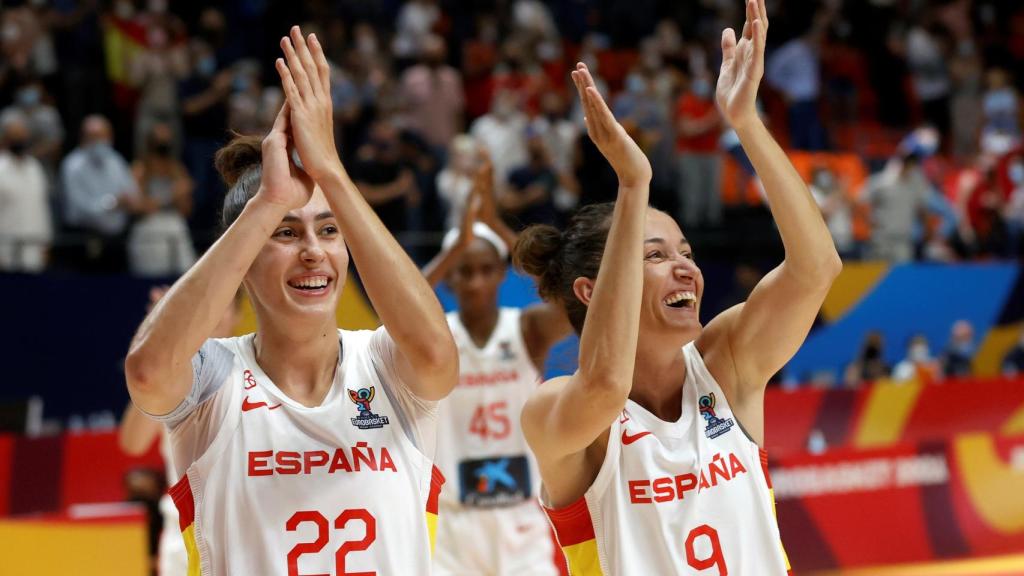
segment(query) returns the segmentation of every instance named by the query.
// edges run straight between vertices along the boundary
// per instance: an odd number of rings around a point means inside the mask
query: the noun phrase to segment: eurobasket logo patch
[[[375,389],[372,385],[370,388],[362,388],[358,390],[348,390],[349,396],[353,403],[355,403],[359,413],[358,416],[350,419],[351,423],[360,429],[376,429],[381,428],[389,423],[388,417],[374,414],[371,409],[371,403],[375,396]]]
[[[699,397],[698,406],[700,415],[706,420],[707,424],[705,431],[706,436],[711,440],[728,432],[735,423],[731,418],[723,419],[717,417],[714,410],[715,402],[715,398],[713,393]]]

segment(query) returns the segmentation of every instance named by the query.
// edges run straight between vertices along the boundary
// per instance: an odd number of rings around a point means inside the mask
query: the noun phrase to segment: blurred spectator
[[[889,377],[891,367],[884,361],[884,342],[882,333],[878,331],[872,331],[866,337],[857,356],[846,369],[844,380],[847,386],[856,387],[864,383],[870,383]]]
[[[982,101],[984,120],[981,145],[983,151],[996,154],[1002,154],[1019,144],[1021,138],[1019,97],[1010,80],[1009,73],[1004,69],[996,67],[989,70],[986,74],[986,89]]]
[[[914,255],[914,231],[918,215],[924,210],[931,192],[931,185],[921,169],[919,156],[913,152],[891,160],[882,171],[871,176],[861,197],[871,208],[873,228],[871,242],[871,257],[898,263],[910,261]]]
[[[765,79],[770,86],[781,93],[786,99],[789,126],[790,144],[793,148],[804,150],[823,150],[827,148],[827,137],[819,116],[818,101],[820,93],[821,77],[819,58],[822,31],[819,30],[820,22],[803,35],[793,38],[776,49],[768,57],[765,68]]]
[[[826,166],[818,166],[813,170],[809,187],[811,192],[819,206],[826,222],[837,250],[841,257],[845,258],[858,257],[853,230],[853,204],[846,190],[843,182],[838,179],[831,169]]]
[[[195,233],[208,233],[215,228],[217,215],[223,188],[212,165],[211,159],[224,140],[228,118],[228,99],[231,93],[233,78],[231,70],[223,69],[211,44],[201,38],[190,41],[191,69],[189,75],[179,84],[184,134],[184,161],[195,182],[193,219],[192,226]],[[201,246],[213,239],[196,237]]]
[[[950,95],[951,83],[946,63],[947,53],[946,38],[941,27],[918,24],[911,27],[906,36],[906,56],[916,97],[920,102],[925,120],[937,129],[943,137],[949,133],[950,121]]]
[[[61,178],[64,200],[64,221],[70,230],[86,235],[85,253],[80,255],[79,261],[97,271],[119,272],[125,269],[124,236],[129,217],[138,205],[137,187],[128,165],[122,156],[113,149],[111,125],[103,116],[88,116],[83,122],[80,145],[65,158],[61,166]]]
[[[472,189],[474,177],[477,169],[477,159],[480,152],[474,139],[470,135],[462,134],[453,138],[447,157],[447,165],[438,173],[436,185],[439,196],[446,210],[445,225],[446,229],[458,228],[462,219],[466,201]]]
[[[398,131],[390,121],[382,120],[372,124],[368,142],[360,147],[356,155],[356,160],[352,167],[352,178],[367,201],[373,208],[384,224],[394,234],[408,230],[408,224],[406,216],[407,208],[412,204],[419,202],[419,192],[417,188],[415,176],[411,168],[402,164],[400,157],[400,144]]]
[[[499,191],[507,180],[511,169],[525,164],[527,160],[526,137],[527,117],[521,110],[516,93],[506,90],[496,92],[490,111],[476,120],[471,126],[470,134],[489,151],[493,162],[496,187]]]
[[[186,221],[192,202],[192,182],[183,164],[173,156],[173,132],[168,124],[154,124],[151,130],[146,151],[142,157],[133,164],[132,169],[139,191],[138,220],[133,224],[128,243],[130,269],[134,275],[153,277],[179,275],[185,272],[194,262],[196,258]]]
[[[1024,374],[1024,330],[1022,330],[1019,339],[1014,346],[1010,348],[1004,357],[1001,366],[1003,374],[1007,376],[1012,377]]]
[[[679,73],[681,92],[676,103],[676,110],[677,193],[679,213],[676,218],[686,228],[710,226],[715,228],[720,224],[722,211],[720,178],[721,174],[721,157],[717,147],[721,126],[721,117],[714,101],[714,89],[710,79],[705,76],[690,77],[686,72]]]
[[[575,170],[578,162],[579,144],[581,133],[580,127],[568,119],[565,96],[556,91],[548,91],[541,96],[541,114],[531,122],[531,129],[544,141],[551,164],[558,178],[558,185],[554,194],[554,203],[562,221],[576,208],[579,198],[579,185],[576,179]]]
[[[1008,237],[1008,244],[1011,255],[1024,255],[1024,157],[1018,155],[1007,164],[1007,178],[1011,185],[1012,189],[1004,210],[1004,219],[1007,227]]]
[[[619,122],[633,129],[631,134],[650,159],[653,171],[651,187],[652,203],[674,214],[678,212],[676,199],[677,191],[674,130],[670,118],[673,103],[673,95],[677,82],[676,74],[662,74],[663,63],[656,39],[649,39],[644,42],[640,61],[626,77],[625,87],[612,102],[612,109]]]
[[[968,40],[959,42],[956,52],[950,62],[950,76],[952,83],[951,120],[952,152],[956,157],[964,159],[973,157],[978,152],[979,138],[979,129],[982,124],[982,101],[983,65],[981,57],[974,43]]]
[[[29,136],[29,154],[37,159],[47,171],[48,180],[55,176],[65,134],[60,115],[57,109],[49,103],[49,98],[41,82],[31,81],[18,89],[13,103],[0,113],[0,124],[12,115],[17,115],[28,124]]]
[[[443,153],[445,147],[462,129],[464,103],[461,76],[458,70],[446,64],[447,52],[443,38],[431,34],[424,39],[419,63],[407,69],[401,79],[401,96],[405,109],[405,127],[415,132],[434,148]]]
[[[957,320],[951,330],[950,340],[940,358],[943,377],[948,378],[970,376],[972,372],[972,360],[975,352],[974,331],[972,324],[965,320]]]
[[[31,137],[28,120],[17,112],[4,115],[0,123],[0,140],[2,144],[0,151],[0,271],[39,272],[46,266],[48,246],[52,239],[52,225],[48,195],[47,179],[41,163],[30,152]]]
[[[550,159],[544,140],[535,133],[530,135],[527,143],[528,163],[512,168],[508,176],[507,185],[501,188],[497,198],[499,206],[515,230],[533,224],[557,225],[557,215],[554,203],[554,193],[558,185],[558,177]]]
[[[392,52],[399,61],[406,61],[414,59],[421,55],[434,27],[441,17],[440,10],[435,0],[410,0],[402,5],[395,22],[396,29],[392,46]]]
[[[181,112],[179,108],[177,83],[186,77],[189,67],[187,46],[183,38],[173,37],[172,31],[157,21],[153,21],[146,29],[146,44],[130,61],[130,76],[132,84],[139,87],[140,95],[135,120],[134,143],[134,155],[139,158],[146,152],[148,137],[155,123],[165,123],[172,129],[172,149],[175,156],[181,152]]]
[[[906,358],[899,362],[893,370],[892,375],[893,380],[900,382],[916,379],[921,382],[932,382],[941,374],[940,367],[936,360],[932,357],[927,339],[923,334],[917,334],[910,339]]]

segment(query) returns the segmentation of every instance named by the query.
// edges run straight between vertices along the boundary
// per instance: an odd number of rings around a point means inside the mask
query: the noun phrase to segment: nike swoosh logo
[[[649,431],[645,431],[634,435],[629,435],[628,430],[623,430],[621,438],[623,445],[627,445],[631,444],[635,442],[645,436],[653,433]]]
[[[243,400],[242,407],[242,411],[245,412],[255,409],[267,406],[268,410],[273,410],[280,407],[282,405],[279,403],[273,406],[268,406],[267,402],[253,402],[249,400],[247,395]]]

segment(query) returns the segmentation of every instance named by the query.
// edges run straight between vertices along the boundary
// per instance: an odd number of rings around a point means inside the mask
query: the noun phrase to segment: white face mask
[[[915,362],[919,362],[926,361],[929,357],[929,347],[925,344],[915,344],[910,348],[909,355],[910,359]]]

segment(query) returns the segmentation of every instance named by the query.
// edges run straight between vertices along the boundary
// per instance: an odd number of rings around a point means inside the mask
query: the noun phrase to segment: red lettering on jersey
[[[469,387],[495,385],[518,381],[519,377],[518,371],[498,371],[500,372],[487,373],[465,374],[460,377],[460,385]]]
[[[382,471],[390,469],[393,472],[397,472],[395,465],[386,447],[382,447],[381,451],[380,470]]]
[[[312,468],[326,465],[329,459],[329,454],[325,451],[313,451],[303,453],[304,461],[304,474],[310,474]]]
[[[728,459],[723,458],[720,454],[716,454],[706,468],[693,473],[680,474],[673,477],[660,477],[652,479],[631,480],[627,482],[631,504],[663,503],[675,500],[684,500],[686,491],[710,489],[720,484],[734,480],[739,474],[748,472],[735,454],[730,453]]]
[[[260,451],[256,452],[249,452],[248,465],[248,476],[261,476],[273,474],[273,469],[267,466],[269,458],[273,455],[273,451]]]
[[[301,453],[292,451],[282,451],[275,454],[276,473],[285,475],[299,474],[302,470],[301,459]]]
[[[340,469],[350,473],[352,470],[345,452],[343,449],[339,448],[335,450],[334,457],[328,470],[328,473],[333,473]]]
[[[631,502],[635,504],[644,503],[649,503],[652,501],[650,497],[645,495],[646,491],[646,488],[650,486],[650,481],[640,480],[633,480],[628,482]]]

